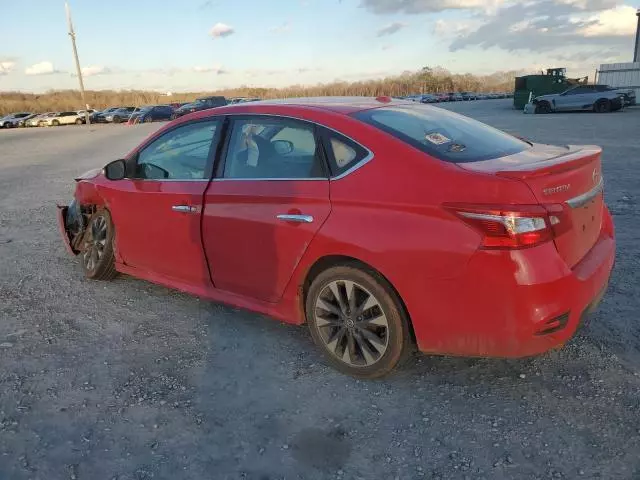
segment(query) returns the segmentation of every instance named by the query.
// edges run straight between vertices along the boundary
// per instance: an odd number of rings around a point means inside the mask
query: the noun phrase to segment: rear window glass
[[[530,147],[530,145],[508,134],[482,123],[440,108],[421,105],[409,106],[385,107],[357,112],[353,116],[364,122],[373,126],[430,155],[444,161],[455,163],[465,163],[496,158],[520,152]]]

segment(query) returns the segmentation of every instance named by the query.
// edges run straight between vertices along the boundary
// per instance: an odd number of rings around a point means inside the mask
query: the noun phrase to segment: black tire
[[[121,118],[117,116],[114,116],[113,121],[114,124],[118,124],[121,123]]]
[[[384,278],[375,272],[363,269],[355,265],[344,265],[329,268],[318,275],[312,282],[308,290],[305,301],[305,310],[308,326],[312,337],[317,346],[322,350],[329,364],[342,373],[361,378],[369,379],[381,377],[389,373],[405,361],[413,349],[408,318],[396,293]],[[333,300],[325,295],[332,294],[332,286],[336,287],[349,298],[345,282],[353,282],[351,298],[355,299],[348,306],[333,295]],[[365,307],[371,297],[376,304],[372,307]],[[346,307],[348,316],[338,316],[339,311],[346,311],[341,307]],[[327,305],[336,312],[318,306],[318,302]],[[386,326],[381,326],[376,322],[383,318]],[[383,352],[379,350],[386,341]],[[374,343],[368,340],[374,338]]]
[[[75,123],[77,124],[75,125],[82,125],[84,123],[82,119],[81,118],[77,118],[79,119],[76,119]]]
[[[176,120],[174,119],[178,118],[176,114],[174,112],[172,115],[171,113],[170,120]]]
[[[538,103],[537,102],[535,109],[535,113],[538,114],[546,114],[551,113],[551,105],[546,101],[542,101]]]
[[[153,118],[150,116],[149,116],[144,119],[145,124],[146,123],[151,123],[153,122]]]
[[[113,248],[115,235],[115,230],[108,210],[102,209],[96,212],[91,218],[88,225],[83,239],[79,256],[84,273],[87,278],[94,280],[112,280],[117,274],[115,267],[115,257]]]
[[[606,99],[602,99],[597,101],[594,105],[594,111],[597,113],[608,113],[612,110],[610,101]]]
[[[60,124],[61,123],[57,120],[53,120],[52,123],[53,126],[59,126]]]

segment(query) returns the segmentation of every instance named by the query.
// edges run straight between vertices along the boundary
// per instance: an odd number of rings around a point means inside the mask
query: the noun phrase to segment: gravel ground
[[[609,291],[590,324],[565,348],[534,359],[514,361],[417,356],[408,366],[385,380],[366,382],[343,376],[324,365],[305,328],[282,325],[251,313],[228,308],[122,275],[109,284],[84,280],[77,262],[65,253],[55,223],[55,204],[71,199],[74,175],[123,155],[159,125],[75,127],[0,131],[0,480],[284,479],[521,479],[573,478],[640,479],[640,329],[637,316],[640,304],[636,271],[640,257],[637,199],[640,175],[636,167],[640,109],[603,115],[587,114],[528,116],[509,109],[509,100],[451,104],[448,108],[544,143],[593,143],[603,145],[607,200],[614,214],[618,239],[618,260]]]

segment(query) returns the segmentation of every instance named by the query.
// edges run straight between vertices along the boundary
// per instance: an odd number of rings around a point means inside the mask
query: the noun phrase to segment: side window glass
[[[332,149],[336,164],[339,169],[344,167],[350,164],[355,160],[357,155],[355,150],[351,147],[343,142],[335,138],[331,138],[330,141],[331,149]]]
[[[371,153],[355,142],[334,132],[328,132],[325,137],[328,139],[327,146],[330,163],[333,176],[338,176],[351,168],[366,158]]]
[[[264,179],[273,178],[291,179],[322,178],[326,177],[322,161],[317,147],[314,126],[300,121],[262,116],[235,120],[233,124],[223,174],[224,178],[243,178]]]
[[[158,180],[167,179],[186,180],[206,178],[207,166],[211,145],[220,121],[215,120],[193,123],[179,127],[166,133],[145,147],[138,155],[136,170],[136,178]]]

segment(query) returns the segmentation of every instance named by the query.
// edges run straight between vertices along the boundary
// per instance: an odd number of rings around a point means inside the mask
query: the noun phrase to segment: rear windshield
[[[492,159],[520,152],[530,147],[530,145],[508,134],[482,123],[440,108],[419,105],[385,107],[357,112],[352,116],[379,129],[428,154],[441,160],[453,163],[465,163]]]

